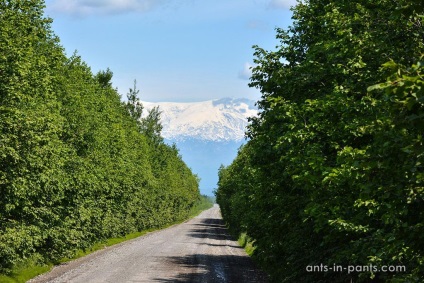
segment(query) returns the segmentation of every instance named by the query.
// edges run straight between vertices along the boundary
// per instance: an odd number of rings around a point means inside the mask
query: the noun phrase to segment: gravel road
[[[238,243],[230,238],[224,225],[220,213],[219,208],[216,204],[213,208],[203,212],[198,216],[184,223],[167,228],[94,253],[88,256],[54,268],[51,272],[32,279],[30,283],[53,282],[108,282],[112,283],[129,282],[232,282],[236,283],[253,282],[266,282],[265,277],[254,265],[243,249],[239,247]]]

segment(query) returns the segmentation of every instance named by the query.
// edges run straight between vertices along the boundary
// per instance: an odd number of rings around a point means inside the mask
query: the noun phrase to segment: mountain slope
[[[201,102],[187,103],[161,102],[159,103],[143,102],[145,108],[144,115],[147,115],[147,111],[155,106],[159,106],[160,111],[162,111],[161,120],[163,126],[162,135],[165,139],[170,140],[175,142],[190,139],[194,139],[208,141],[242,141],[244,137],[245,129],[248,123],[246,118],[257,115],[257,110],[253,101],[246,99],[237,99],[226,98],[222,99]]]

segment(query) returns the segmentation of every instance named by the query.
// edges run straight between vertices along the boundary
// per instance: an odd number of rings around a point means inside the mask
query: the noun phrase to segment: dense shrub
[[[175,147],[164,144],[157,131],[150,136],[141,131],[138,119],[128,111],[128,103],[121,102],[120,96],[110,83],[113,74],[108,70],[94,75],[77,54],[68,59],[50,27],[51,20],[43,16],[44,1],[11,0],[0,2],[0,272],[6,272],[19,262],[28,258],[44,261],[54,261],[73,254],[76,249],[84,249],[101,240],[164,225],[185,218],[194,204],[199,198],[198,179],[184,163]],[[159,130],[159,121],[153,120],[153,125]]]

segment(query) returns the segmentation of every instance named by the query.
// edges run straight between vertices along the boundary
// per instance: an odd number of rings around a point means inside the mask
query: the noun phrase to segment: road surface
[[[51,272],[37,277],[29,282],[33,283],[52,282],[72,282],[76,283],[101,282],[119,283],[124,282],[232,282],[236,283],[265,282],[265,277],[254,265],[243,249],[239,247],[238,243],[230,238],[220,215],[219,208],[216,204],[213,208],[203,212],[198,216],[184,223],[167,228],[94,253],[88,256],[54,268]]]

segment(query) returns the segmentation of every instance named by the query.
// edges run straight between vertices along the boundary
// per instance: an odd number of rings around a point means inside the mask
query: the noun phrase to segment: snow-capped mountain
[[[223,99],[189,103],[161,102],[157,103],[147,102],[142,102],[144,109],[144,115],[147,115],[147,111],[151,109],[155,106],[159,106],[161,112],[161,122],[163,126],[162,135],[166,140],[175,141],[182,141],[190,139],[194,139],[206,141],[240,141],[244,139],[244,134],[248,123],[247,118],[257,115],[257,108],[254,106],[255,102],[247,99],[239,99],[225,98]]]
[[[162,102],[158,103],[142,102],[144,107],[143,116],[147,115],[149,110],[158,105],[161,112],[161,121],[163,128],[161,133],[164,138],[166,143],[171,144],[175,143],[183,159],[193,171],[196,174],[200,177],[200,190],[202,194],[213,195],[213,191],[218,181],[218,168],[222,165],[229,165],[236,156],[238,148],[245,142],[244,135],[248,122],[247,118],[257,115],[257,109],[254,101],[246,99],[237,99],[226,98],[222,99],[201,102],[187,103]]]

